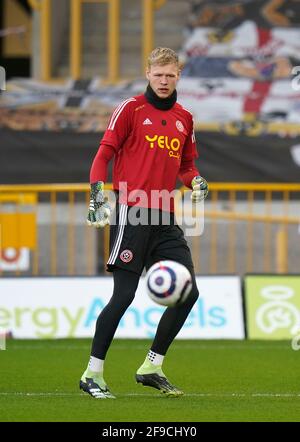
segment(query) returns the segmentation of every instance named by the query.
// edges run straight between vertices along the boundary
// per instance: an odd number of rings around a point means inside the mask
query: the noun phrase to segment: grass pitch
[[[171,381],[185,391],[185,396],[178,398],[167,398],[155,390],[135,383],[134,376],[136,370],[143,361],[151,342],[144,340],[114,340],[108,354],[105,369],[105,378],[113,393],[117,396],[116,400],[96,400],[81,392],[78,386],[80,377],[88,362],[91,340],[70,339],[50,341],[8,340],[6,351],[0,351],[0,365],[1,369],[0,386],[0,421],[9,422],[39,421],[50,422],[86,421],[109,422],[159,422],[284,421],[299,421],[300,397],[299,359],[300,352],[292,350],[290,342],[240,341],[196,341],[176,340],[171,347],[164,363],[164,371]]]

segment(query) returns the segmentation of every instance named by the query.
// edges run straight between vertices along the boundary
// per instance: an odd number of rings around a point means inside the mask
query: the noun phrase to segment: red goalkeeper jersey
[[[168,196],[176,188],[176,181],[183,164],[193,164],[192,160],[198,156],[196,148],[192,114],[178,103],[168,110],[160,110],[149,103],[144,95],[139,95],[126,100],[117,107],[112,115],[100,145],[110,146],[114,149],[113,188],[120,191],[120,202],[129,205],[137,205],[143,207],[159,208],[163,210],[174,210],[173,198]],[[199,174],[194,165],[189,169],[192,177]]]

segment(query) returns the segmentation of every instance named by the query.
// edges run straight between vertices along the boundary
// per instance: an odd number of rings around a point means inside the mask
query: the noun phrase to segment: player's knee
[[[135,291],[128,289],[129,290],[125,290],[123,294],[122,292],[122,297],[123,295],[126,300],[128,305],[128,306],[132,303],[135,297]]]
[[[114,293],[110,301],[110,304],[115,304],[119,306],[123,305],[123,308],[127,308],[133,302],[135,295],[135,291],[128,288],[123,288],[122,290],[114,291]]]

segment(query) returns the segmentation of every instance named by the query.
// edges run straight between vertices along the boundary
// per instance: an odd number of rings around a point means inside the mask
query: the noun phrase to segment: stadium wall
[[[15,131],[8,129],[1,129],[0,172],[1,184],[46,183],[63,183],[88,182],[90,166],[97,151],[103,133],[76,133],[69,131],[62,132],[22,131]],[[198,168],[208,181],[225,182],[299,182],[299,155],[300,137],[294,138],[282,138],[276,135],[265,136],[263,140],[242,135],[238,136],[232,136],[224,133],[196,132],[199,157],[196,161]],[[108,178],[111,182],[111,167]]]

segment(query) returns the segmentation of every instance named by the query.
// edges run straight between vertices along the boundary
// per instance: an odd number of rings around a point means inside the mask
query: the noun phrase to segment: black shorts
[[[145,266],[147,271],[154,263],[160,260],[173,260],[185,265],[194,274],[194,269],[190,250],[185,239],[182,229],[176,224],[174,215],[154,209],[147,209],[129,206],[117,203],[114,216],[112,217],[115,221],[110,227],[110,255],[107,264],[107,270],[111,272],[116,267],[124,269],[141,274]],[[133,225],[131,216],[132,214],[141,219],[141,223]]]

